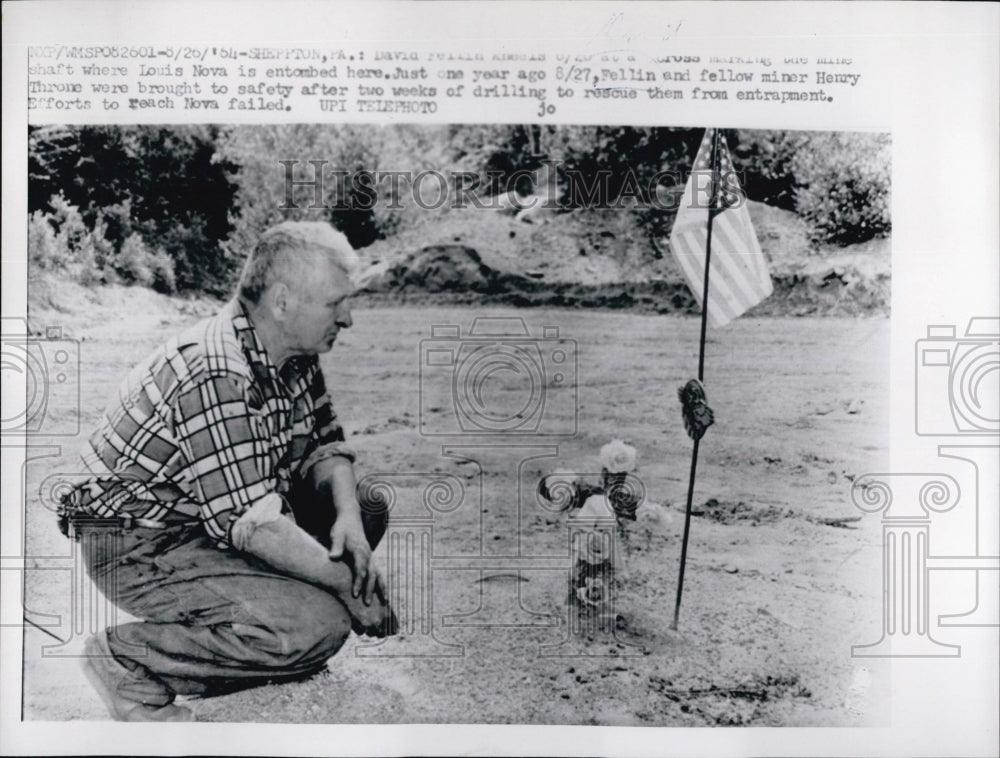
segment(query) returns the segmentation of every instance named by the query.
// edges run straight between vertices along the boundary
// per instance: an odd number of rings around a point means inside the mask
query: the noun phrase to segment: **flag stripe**
[[[723,325],[736,316],[738,308],[735,300],[729,292],[725,282],[718,279],[719,273],[713,268],[713,276],[716,277],[715,286],[710,289],[710,294],[708,310],[714,325]]]
[[[712,270],[710,289],[714,285],[729,298],[739,301],[743,308],[738,311],[737,315],[758,302],[764,293],[764,288],[745,275],[745,268],[735,256],[716,256],[713,249]],[[677,259],[692,290],[701,303],[704,271],[703,255],[699,261],[694,255],[684,255]],[[707,237],[707,232],[703,229],[683,232],[683,244],[690,249],[704,249]],[[710,309],[714,304],[710,291]],[[713,228],[713,248],[716,241]],[[719,307],[724,310],[724,306]]]
[[[717,260],[720,274],[727,283],[731,283],[733,292],[738,291],[742,296],[741,303],[745,310],[757,302],[759,297],[757,284],[745,259],[750,256],[741,254],[731,255],[723,254],[713,258],[713,266]],[[741,242],[740,236],[731,229],[724,213],[717,217],[714,222],[713,237],[716,229],[719,231],[723,249],[731,250],[737,249]]]
[[[771,294],[773,288],[766,261],[755,234],[745,202],[737,207],[726,208],[714,216],[707,315],[714,326],[723,326]],[[697,174],[711,169],[712,131],[706,130],[685,189],[684,198],[688,200],[678,211],[670,237],[671,250],[689,286],[702,308],[707,235],[708,208],[693,208]],[[738,190],[738,183],[724,138],[720,137],[719,152],[719,167],[729,190]]]
[[[736,254],[719,256],[721,266],[727,270],[732,278],[734,278],[740,289],[748,295],[746,307],[750,307],[763,298],[769,291],[768,287],[769,277],[762,281],[753,269],[754,267],[752,261],[761,257],[760,255],[748,254]],[[723,224],[722,229],[724,238],[733,236]],[[739,238],[734,237],[730,242],[734,247],[739,244]]]
[[[756,302],[752,296],[748,298],[739,296],[731,290],[728,273],[717,258],[713,255],[711,267],[708,315],[714,326],[721,326],[739,315]],[[700,306],[704,305],[703,296],[704,260],[696,261],[694,256],[685,255],[679,259],[682,270]],[[706,231],[702,229],[685,233],[685,240],[692,248],[704,250],[707,236]]]

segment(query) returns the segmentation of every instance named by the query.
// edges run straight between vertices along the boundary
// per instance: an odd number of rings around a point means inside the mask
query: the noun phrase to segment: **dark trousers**
[[[250,555],[219,549],[200,527],[173,526],[165,530],[89,528],[81,529],[82,553],[90,575],[111,602],[142,621],[120,625],[107,630],[111,654],[140,678],[157,683],[151,689],[144,681],[142,701],[155,706],[171,702],[175,694],[196,695],[214,694],[316,673],[343,644],[351,631],[351,620],[343,603],[326,589],[280,574]],[[332,509],[324,508],[325,513],[296,513],[296,521],[327,547],[333,520]],[[374,549],[386,529],[386,516],[361,509],[365,533]]]

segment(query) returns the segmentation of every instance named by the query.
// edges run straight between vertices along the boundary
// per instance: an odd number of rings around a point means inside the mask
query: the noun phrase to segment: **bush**
[[[122,281],[150,287],[162,292],[173,292],[176,288],[174,262],[166,252],[159,248],[154,251],[148,247],[139,233],[131,231],[117,248],[109,237],[108,222],[103,215],[95,220],[93,230],[87,227],[78,208],[60,196],[53,196],[48,203],[54,210],[50,213],[36,211],[29,216],[28,229],[28,266],[43,270],[61,272],[83,284],[104,283]]]
[[[115,259],[115,271],[129,282],[143,286],[151,287],[160,292],[171,293],[176,289],[176,282],[173,259],[163,250],[151,251],[138,233],[132,233],[124,241]]]
[[[67,243],[65,251],[47,253],[67,258],[76,272],[96,271],[106,278],[115,278],[116,264],[105,264],[132,234],[139,234],[150,252],[141,256],[132,245],[129,252],[143,261],[142,266],[134,260],[125,266],[125,276],[130,282],[145,275],[145,269],[161,272],[153,277],[164,287],[215,292],[229,284],[231,263],[221,243],[232,231],[229,220],[235,189],[226,178],[233,167],[216,157],[217,127],[209,125],[170,126],[142,125],[138,126],[55,126],[29,127],[29,212],[41,212]],[[161,251],[175,260],[172,268],[156,262]],[[36,246],[46,245],[43,228],[35,227]],[[66,207],[73,207],[73,218],[64,218]],[[65,207],[52,203],[55,195]],[[93,260],[85,265],[81,263],[89,255]]]
[[[363,172],[390,171],[417,171],[428,168],[445,170],[445,127],[404,125],[380,128],[367,125],[292,124],[226,127],[216,141],[216,159],[230,167],[229,181],[236,189],[230,214],[232,232],[222,247],[230,264],[238,268],[265,229],[283,220],[324,220],[343,232],[353,247],[362,248],[407,226],[426,214],[407,196],[389,203],[390,182],[381,184],[376,192],[380,202],[369,203],[357,183],[364,184]],[[292,177],[297,181],[313,181],[315,168],[308,161],[326,161],[321,167],[323,195],[316,205],[313,186],[298,186],[286,197],[286,165],[279,161],[292,161]],[[346,173],[344,180],[333,178],[333,171]],[[408,194],[408,185],[401,190]]]
[[[795,210],[796,177],[793,172],[792,163],[797,152],[803,148],[808,136],[801,132],[762,130],[740,130],[732,133],[728,140],[735,167],[741,174],[744,190],[748,198],[787,210]]]
[[[104,281],[105,264],[114,253],[114,248],[104,236],[104,226],[99,224],[93,231],[87,227],[78,208],[59,195],[55,195],[50,200],[51,213],[33,212],[29,218],[28,239],[28,264],[47,270],[61,271],[84,284],[89,284]]]
[[[888,135],[831,133],[810,135],[802,148],[795,153],[791,165],[796,179],[795,202],[798,213],[811,224],[813,241],[843,244],[857,243],[889,234],[891,230],[890,185],[890,145]]]
[[[36,211],[29,216],[27,238],[29,267],[35,267],[41,270],[65,270],[69,257],[69,252],[58,239],[55,230],[49,220],[49,216],[41,211]]]

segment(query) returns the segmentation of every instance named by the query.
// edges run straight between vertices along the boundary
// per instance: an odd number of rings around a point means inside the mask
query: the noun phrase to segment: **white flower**
[[[626,473],[634,471],[636,467],[637,452],[634,448],[619,439],[615,439],[601,448],[599,457],[603,467],[610,473]]]
[[[604,602],[607,590],[603,577],[587,577],[583,586],[577,588],[576,593],[577,599],[587,605],[597,607]]]

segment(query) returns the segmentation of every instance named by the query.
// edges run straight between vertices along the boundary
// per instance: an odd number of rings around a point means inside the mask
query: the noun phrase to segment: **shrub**
[[[40,211],[36,211],[29,216],[27,241],[28,249],[28,261],[29,267],[35,267],[42,270],[61,270],[65,269],[69,256],[69,251],[64,248],[58,239],[55,230],[49,220],[49,215]]]
[[[891,232],[889,136],[884,135],[829,133],[811,135],[792,159],[792,169],[796,178],[795,202],[798,213],[811,224],[813,241],[842,244],[859,243]]]
[[[234,167],[214,155],[218,127],[207,125],[173,126],[110,126],[55,126],[29,127],[29,212],[42,211],[58,234],[64,234],[67,246],[60,254],[85,277],[88,270],[113,279],[116,265],[104,265],[134,232],[141,236],[149,250],[162,250],[175,259],[176,277],[159,264],[161,287],[167,287],[172,279],[178,288],[214,291],[220,281],[228,281],[227,257],[220,244],[230,233],[229,215],[235,190],[226,177]],[[37,245],[44,245],[44,231],[38,226],[35,234]],[[150,253],[143,260],[153,261],[160,253]],[[127,276],[141,272],[143,265],[133,270]],[[66,215],[67,208],[74,209],[70,217]],[[83,265],[89,255],[93,261]]]
[[[132,233],[124,241],[115,259],[115,269],[125,280],[142,286],[151,287],[157,291],[169,293],[175,291],[176,285],[173,261],[163,249],[153,251],[149,249],[139,233]]]
[[[62,271],[84,284],[104,281],[103,272],[105,263],[114,253],[114,248],[104,236],[104,225],[98,225],[92,230],[87,227],[78,208],[59,195],[54,195],[50,200],[51,213],[34,212],[29,218],[28,239],[29,265],[36,265],[41,269]]]
[[[428,212],[418,207],[408,195],[389,203],[391,183],[383,183],[375,190],[380,202],[371,203],[359,186],[367,184],[364,172],[389,171],[417,171],[428,168],[443,170],[449,166],[444,157],[446,127],[406,125],[378,128],[369,125],[293,124],[225,127],[216,141],[216,161],[229,167],[228,180],[236,190],[230,212],[231,234],[221,245],[227,264],[237,270],[265,228],[284,220],[325,220],[344,233],[354,248],[361,248],[425,218]],[[321,202],[316,205],[313,186],[299,187],[291,192],[291,208],[286,201],[286,161],[292,161],[292,176],[297,180],[312,180],[315,176],[312,160],[327,162],[319,168],[323,177]],[[332,172],[344,172],[343,179],[335,179]],[[407,194],[410,188],[403,184],[402,191]]]
[[[795,178],[792,167],[793,159],[809,137],[801,132],[762,130],[740,130],[732,133],[729,143],[735,167],[740,171],[744,183],[743,188],[748,198],[787,210],[795,210]]]
[[[100,216],[95,220],[93,230],[87,227],[78,208],[59,195],[50,198],[49,204],[54,210],[48,214],[37,210],[28,217],[28,265],[41,270],[58,271],[83,284],[105,283],[120,280],[153,288],[162,292],[172,292],[177,288],[173,259],[161,248],[151,250],[138,232],[130,232],[117,248],[109,237],[108,217]]]

